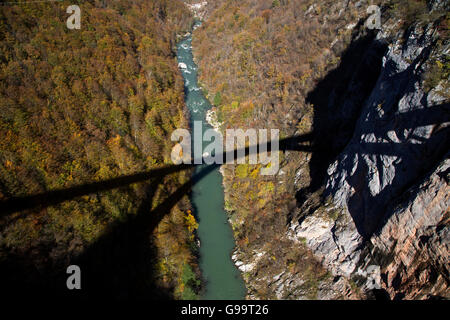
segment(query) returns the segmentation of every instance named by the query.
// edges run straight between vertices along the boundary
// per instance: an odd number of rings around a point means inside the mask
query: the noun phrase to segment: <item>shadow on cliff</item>
[[[420,75],[415,72],[416,67],[427,59],[430,52],[426,47],[409,68],[399,73],[395,73],[389,81],[395,82],[400,96],[389,102],[392,107],[381,119],[374,111],[369,119],[360,119],[365,104],[375,102],[370,100],[373,91],[381,74],[383,57],[388,49],[386,43],[375,40],[375,33],[369,32],[366,36],[352,42],[341,58],[341,64],[318,83],[313,91],[308,94],[307,101],[314,106],[314,117],[312,137],[313,152],[310,163],[311,184],[297,192],[297,200],[300,205],[313,193],[318,191],[325,186],[328,177],[327,168],[340,157],[340,168],[352,175],[346,180],[355,191],[347,203],[349,212],[360,235],[367,239],[380,229],[393,212],[385,212],[389,201],[398,197],[415,183],[440,161],[448,150],[449,128],[440,125],[450,120],[449,103],[431,107],[427,103],[427,95],[424,95],[421,102],[427,108],[400,113],[396,111],[401,96],[411,93],[415,90],[413,83],[419,80]],[[383,162],[382,156],[397,156],[396,172],[393,180],[376,195],[371,197],[368,178],[369,169],[364,161],[357,161],[361,156],[368,156],[379,164]],[[405,130],[411,130],[432,124],[435,129],[430,138],[425,140],[417,137],[413,143],[412,137],[405,138]],[[386,143],[360,141],[360,136],[376,133],[378,138],[382,136]],[[391,141],[392,133],[399,137],[399,141]],[[389,121],[394,118],[395,127],[389,127]],[[358,124],[362,131],[354,132]],[[380,177],[380,184],[383,184],[385,177]],[[322,196],[334,193],[332,189]],[[374,169],[383,172],[383,167]],[[411,153],[416,158],[410,159]]]
[[[375,33],[371,32],[366,36],[352,42],[342,55],[340,64],[320,81],[316,85],[314,90],[308,94],[306,101],[313,105],[314,111],[312,139],[314,150],[309,164],[311,180],[309,186],[297,191],[297,199],[300,204],[307,199],[308,195],[317,191],[322,187],[327,177],[327,170],[329,166],[343,150],[350,140],[352,136],[363,105],[375,85],[381,70],[381,60],[387,49],[387,44],[375,40]]]
[[[440,124],[450,121],[450,104],[441,105],[411,112],[416,114],[423,123],[417,127],[433,124],[436,128],[429,139],[420,141],[420,143],[360,143],[361,150],[357,152],[352,152],[356,149],[351,148],[346,155],[349,159],[354,159],[359,156],[370,155],[372,159],[377,161],[377,172],[383,172],[383,155],[398,157],[394,166],[395,173],[393,179],[377,195],[372,195],[369,190],[369,183],[367,173],[371,171],[366,161],[357,161],[356,173],[348,178],[347,182],[355,191],[348,201],[348,209],[360,234],[367,239],[379,231],[394,212],[387,208],[393,208],[392,204],[401,202],[406,191],[419,182],[433,169],[441,162],[448,150],[448,143],[450,136],[450,127],[440,127]],[[393,131],[397,136],[401,136],[405,129],[400,126]],[[381,175],[379,176],[381,186],[388,178]],[[402,116],[408,117],[409,111]],[[350,170],[350,162],[346,169]],[[417,187],[414,192],[421,191]],[[408,192],[409,197],[414,196]]]

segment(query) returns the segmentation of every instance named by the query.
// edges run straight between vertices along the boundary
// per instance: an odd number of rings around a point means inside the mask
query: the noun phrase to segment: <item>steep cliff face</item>
[[[381,286],[387,290],[391,297],[408,298],[406,299],[440,296],[448,298],[449,252],[449,232],[448,228],[449,218],[448,208],[450,204],[449,197],[450,192],[448,184],[448,177],[450,162],[447,158],[423,183],[414,187],[405,195],[406,199],[399,204],[396,208],[391,205],[386,212],[393,212],[392,216],[377,235],[373,236],[371,240],[371,254],[366,258],[369,263],[378,263],[381,269],[380,278]],[[392,257],[386,261],[379,258]]]
[[[433,296],[448,296],[449,229],[448,225],[449,191],[448,180],[449,102],[449,91],[442,82],[428,92],[424,87],[430,61],[443,60],[448,51],[448,43],[436,44],[435,28],[429,26],[409,28],[404,34],[398,33],[389,39],[391,31],[380,31],[374,41],[389,42],[389,47],[382,59],[380,74],[363,107],[357,120],[351,140],[329,168],[324,197],[332,198],[326,210],[337,211],[334,222],[323,218],[320,209],[309,215],[300,214],[300,220],[294,219],[290,226],[292,238],[307,242],[308,246],[333,274],[351,278],[366,291],[373,289],[385,289],[391,298],[421,298]],[[335,104],[335,96],[329,99],[329,105],[342,111],[345,106]],[[352,105],[352,98],[345,103]]]

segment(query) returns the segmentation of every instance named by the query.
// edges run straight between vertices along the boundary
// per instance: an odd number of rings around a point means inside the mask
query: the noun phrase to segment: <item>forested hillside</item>
[[[174,129],[187,126],[183,98],[183,80],[178,71],[174,53],[176,35],[189,29],[193,20],[181,1],[168,0],[131,1],[90,1],[6,4],[0,6],[0,177],[0,199],[39,193],[146,171],[170,162],[170,134]],[[194,221],[189,213],[190,204],[186,196],[172,210],[168,210],[156,229],[137,233],[127,222],[132,217],[148,214],[189,178],[189,172],[172,174],[161,181],[149,181],[82,197],[58,205],[0,217],[0,270],[2,289],[23,294],[37,292],[54,294],[65,288],[66,266],[80,260],[81,267],[91,282],[81,294],[87,296],[98,291],[106,296],[120,298],[130,296],[195,297],[196,283],[196,265],[192,250]],[[81,29],[69,30],[66,26],[66,7],[77,3],[81,9]]]
[[[313,153],[284,151],[281,155],[281,169],[275,177],[260,177],[258,166],[240,165],[223,167],[226,192],[226,203],[238,245],[234,258],[244,274],[250,298],[277,298],[281,299],[316,298],[320,299],[373,297],[374,292],[362,288],[367,274],[351,276],[338,268],[356,268],[351,263],[359,258],[359,250],[364,247],[367,234],[360,230],[346,234],[345,228],[353,225],[352,218],[336,202],[349,204],[340,199],[335,189],[324,191],[329,182],[327,170],[350,141],[358,123],[364,124],[364,106],[374,89],[382,70],[395,81],[405,78],[398,87],[383,91],[381,86],[373,104],[393,118],[394,128],[420,126],[411,118],[404,117],[405,124],[399,125],[396,108],[425,108],[448,101],[448,14],[446,1],[387,1],[235,0],[218,0],[209,2],[207,19],[202,27],[195,31],[193,45],[204,91],[216,108],[221,128],[278,128],[281,138],[295,136],[298,143],[307,148],[312,147]],[[394,272],[381,263],[382,277],[394,278],[398,271],[398,286],[389,280],[383,285],[393,298],[401,290],[400,296],[413,292],[410,297],[424,296],[427,290],[410,289],[419,283],[405,274],[421,273],[422,268],[407,270],[400,254]],[[411,186],[410,181],[422,181],[420,177],[442,159],[442,155],[426,162],[424,152],[418,160],[411,154],[402,154],[403,163],[422,163],[421,173],[413,167],[401,169],[412,173],[410,177],[398,178],[403,189],[386,195],[390,200]],[[365,27],[369,4],[380,4],[383,27],[372,29]],[[356,195],[372,174],[384,165],[380,164],[378,168],[371,168],[352,179]],[[376,226],[386,212],[378,203],[378,216],[364,219]],[[424,96],[421,101],[403,102],[403,95],[415,92]],[[359,201],[365,206],[375,208],[376,200],[371,198],[369,191]],[[429,109],[442,121],[448,121],[447,111]],[[434,292],[444,293],[445,271],[441,271],[438,288]],[[385,55],[394,49],[408,57],[397,58]],[[357,216],[365,214],[358,208],[350,212],[359,228]],[[354,147],[356,164],[358,154],[368,153],[359,145]],[[436,205],[436,214],[445,221],[444,212]],[[407,79],[416,79],[415,87],[407,87]],[[448,134],[441,130],[440,142],[448,140]],[[290,227],[295,231],[296,237],[286,236]],[[372,161],[383,160],[383,155],[373,155]],[[434,147],[441,152],[446,148],[444,143]],[[400,72],[410,64],[411,74]],[[344,161],[349,154],[345,152],[339,161]],[[389,186],[385,176],[378,178]],[[355,136],[355,145],[361,137]],[[404,143],[411,142],[406,135]],[[376,131],[378,124],[370,128]],[[349,169],[348,177],[354,172]]]

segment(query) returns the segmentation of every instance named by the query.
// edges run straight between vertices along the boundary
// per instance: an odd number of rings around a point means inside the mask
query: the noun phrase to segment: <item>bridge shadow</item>
[[[124,222],[114,222],[108,227],[106,232],[80,255],[62,264],[43,270],[38,270],[27,256],[10,255],[7,261],[0,262],[0,274],[2,287],[9,292],[10,297],[47,297],[58,298],[67,297],[84,299],[101,297],[118,299],[133,298],[171,299],[174,293],[167,288],[156,287],[153,269],[153,262],[156,258],[156,249],[151,239],[152,232],[164,217],[185,195],[189,195],[193,185],[218,168],[220,164],[206,165],[156,207],[152,209],[152,202],[155,192],[166,176],[182,171],[192,169],[195,165],[183,164],[167,166],[141,173],[25,197],[11,198],[0,203],[0,220],[6,225],[29,213],[30,209],[47,207],[85,195],[101,192],[137,183],[146,183],[146,194],[136,214]],[[289,137],[279,141],[279,151],[311,152],[313,157],[324,157],[325,148],[324,144],[314,145],[318,136],[314,133],[299,136]],[[360,148],[365,153],[375,155],[403,155],[402,149],[411,147],[404,144],[366,143]],[[82,281],[82,290],[68,291],[65,284],[67,276],[64,269],[70,264],[79,265],[83,271]],[[448,118],[436,117],[433,111],[448,111],[448,104],[433,109],[413,111],[415,119],[421,119],[415,126],[430,124],[436,121],[448,121]],[[365,232],[366,219],[360,215],[362,211],[358,209],[358,193],[349,202],[349,209],[360,233]],[[445,128],[433,137],[432,141],[447,141],[449,131]],[[431,147],[434,151],[434,143],[417,145],[417,153]],[[312,168],[326,170],[327,166],[323,163],[311,163]],[[240,149],[232,150],[232,158],[237,159]],[[325,172],[313,171],[319,178],[324,179]],[[364,177],[354,177],[355,188]],[[247,156],[252,147],[245,147],[244,151]],[[318,186],[312,183],[308,190],[314,190]],[[222,155],[223,163],[227,158],[227,152]],[[267,144],[268,152],[272,144]],[[408,117],[408,114],[402,114],[401,117]],[[383,192],[389,193],[389,188]],[[328,161],[334,160],[329,156]]]
[[[153,262],[156,258],[156,250],[151,238],[152,232],[166,215],[185,195],[189,195],[193,185],[218,168],[220,164],[206,165],[156,207],[152,209],[152,202],[155,192],[166,176],[178,172],[191,169],[195,165],[184,164],[167,166],[146,172],[54,191],[26,197],[13,198],[0,202],[0,219],[4,225],[12,223],[16,219],[29,213],[30,209],[47,207],[85,195],[109,190],[137,183],[146,183],[146,195],[139,208],[138,213],[124,222],[113,222],[102,236],[78,256],[58,265],[38,270],[27,256],[11,254],[7,260],[0,262],[0,273],[2,288],[9,292],[10,297],[49,298],[58,299],[64,297],[86,299],[90,298],[119,299],[135,298],[172,299],[173,293],[169,289],[156,286]],[[279,141],[279,151],[311,152],[314,157],[320,155],[325,146],[314,146],[314,133],[300,136],[286,138]],[[79,265],[83,273],[82,280],[82,290],[67,291],[65,268],[71,264]],[[375,155],[391,154],[402,154],[401,148],[408,147],[401,144],[373,144],[367,143],[361,148],[367,153]],[[423,123],[430,123],[436,120],[430,110],[414,111]],[[360,210],[351,211],[357,227],[363,229],[364,219],[358,216]],[[441,130],[441,134],[435,136],[435,141],[448,139],[448,130]],[[353,202],[358,200],[357,195],[350,201],[349,208],[358,207]],[[231,153],[235,160],[240,150],[236,149]],[[449,109],[447,105],[437,107],[440,111]],[[249,154],[251,147],[245,147],[245,155]],[[430,148],[427,143],[416,148]],[[222,156],[225,162],[227,153]]]
[[[189,195],[193,185],[218,168],[220,164],[203,165],[202,169],[194,175],[156,207],[152,209],[153,197],[159,185],[163,183],[165,177],[174,173],[191,169],[194,165],[183,164],[179,165],[171,165],[140,173],[49,192],[23,197],[13,197],[0,202],[0,221],[3,227],[30,213],[30,209],[43,208],[86,195],[114,189],[137,183],[146,183],[145,197],[139,207],[137,214],[128,218],[125,222],[113,222],[99,238],[79,255],[61,263],[38,269],[27,255],[9,254],[7,261],[0,261],[0,282],[3,290],[7,291],[10,298],[51,299],[71,298],[80,299],[126,299],[130,298],[147,299],[170,299],[174,296],[170,289],[158,287],[153,268],[157,253],[152,240],[152,232],[161,221],[184,196]],[[68,291],[66,285],[66,267],[71,264],[79,265],[82,271],[82,290]],[[310,138],[306,135],[280,140],[280,150],[312,151],[311,147],[302,144]],[[222,154],[223,162],[231,155],[234,159],[238,159],[238,153],[243,150],[248,156],[251,147],[241,148]],[[270,151],[270,143],[266,150]]]

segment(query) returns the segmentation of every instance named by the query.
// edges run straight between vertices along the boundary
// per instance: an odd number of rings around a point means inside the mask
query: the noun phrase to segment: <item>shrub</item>
[[[182,274],[181,278],[183,285],[182,299],[185,300],[193,300],[198,299],[198,295],[197,295],[196,291],[199,287],[201,282],[197,279],[195,274],[189,264],[185,263],[183,266]]]
[[[423,74],[424,82],[424,86],[427,91],[429,91],[438,86],[441,81],[447,80],[450,74],[450,60],[448,55],[443,62],[437,59],[431,62],[431,65],[427,71]]]
[[[220,92],[217,92],[215,96],[214,95],[213,104],[216,106],[220,106],[222,101],[222,97]]]

